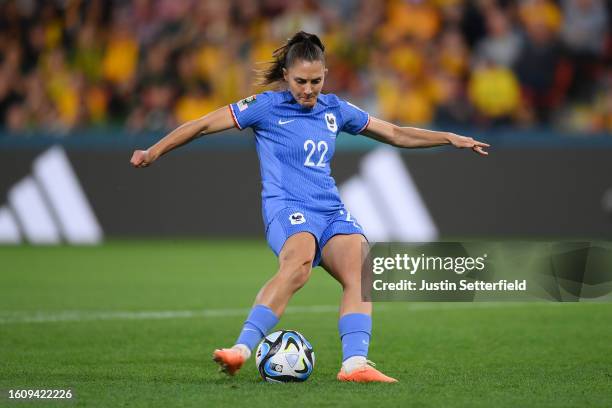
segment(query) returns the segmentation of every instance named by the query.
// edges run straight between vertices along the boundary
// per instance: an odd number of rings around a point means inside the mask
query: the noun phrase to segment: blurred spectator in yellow
[[[242,95],[248,93],[251,84],[246,82],[246,78],[250,78],[250,71],[254,68],[251,66],[245,67],[241,64],[241,60],[238,56],[238,43],[230,39],[225,43],[223,48],[216,51],[207,48],[206,53],[199,56],[202,58],[205,55],[215,55],[216,61],[212,63],[205,63],[207,68],[205,78],[211,86],[213,92],[220,103],[227,104],[234,100],[240,99]]]
[[[513,72],[509,69],[505,67],[491,63],[481,63],[474,70],[468,84],[468,93],[471,101],[485,120],[490,120],[494,122],[505,122],[509,120],[519,107],[520,99],[520,86]]]
[[[426,123],[430,123],[434,115],[434,105],[427,88],[410,76],[405,74],[397,74],[394,76],[386,75],[377,81],[376,87],[380,108],[380,112],[384,117],[397,122],[408,125],[417,125]]]
[[[551,0],[521,0],[519,7],[519,14],[523,23],[527,26],[542,25],[551,33],[556,34],[559,30],[561,25],[562,19],[561,11],[555,2]]]
[[[91,84],[85,92],[84,96],[88,117],[92,124],[104,124],[108,117],[108,106],[109,100],[107,91],[99,84]]]
[[[41,14],[41,19],[44,25],[43,26],[45,42],[45,47],[48,49],[53,49],[60,46],[63,39],[63,23],[59,11],[56,7],[56,5],[51,2],[43,3]]]
[[[464,77],[467,71],[470,55],[469,51],[460,32],[456,29],[447,29],[441,36],[439,43],[439,45],[436,50],[438,66],[451,75],[460,77]]]
[[[387,21],[381,28],[380,34],[383,40],[388,43],[392,43],[406,36],[414,38],[421,41],[428,41],[433,39],[440,29],[440,18],[439,11],[429,0],[390,0],[387,4]]]
[[[74,67],[85,75],[88,81],[98,81],[101,77],[102,62],[104,53],[102,41],[97,27],[93,24],[86,24],[79,31],[77,41],[72,58],[74,62]]]
[[[126,15],[122,14],[110,29],[110,35],[103,59],[102,66],[104,77],[111,82],[116,83],[124,83],[132,80],[136,71],[138,59],[138,44],[134,35],[130,29],[129,22]]]
[[[412,77],[416,77],[421,75],[423,71],[424,61],[425,55],[424,57],[423,50],[413,41],[405,41],[400,45],[398,45],[389,50],[388,61],[388,65],[398,72]]]
[[[196,119],[218,108],[220,104],[210,96],[210,92],[200,85],[196,85],[187,90],[187,93],[178,98],[175,109],[175,114],[176,120],[180,123],[186,122],[190,120]]]
[[[273,43],[268,37],[260,37],[256,39],[256,40],[250,50],[249,59],[250,65],[251,63],[253,67],[257,67],[258,64],[265,64],[272,61],[272,55],[274,51],[278,48],[278,44]]]
[[[64,52],[60,47],[49,52],[42,61],[42,71],[47,93],[57,108],[59,123],[64,132],[77,125],[79,119],[82,119],[82,113],[81,94],[84,84],[80,74],[71,71],[66,61]]]
[[[221,62],[222,58],[222,49],[211,44],[204,44],[197,52],[197,65],[199,74],[203,80],[211,81],[217,71],[221,71],[223,67]]]

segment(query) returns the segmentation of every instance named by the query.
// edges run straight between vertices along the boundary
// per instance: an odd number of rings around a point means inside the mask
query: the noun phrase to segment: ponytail
[[[257,78],[257,85],[268,85],[282,81],[284,77],[283,72],[283,68],[287,68],[293,65],[296,60],[317,61],[325,62],[324,53],[325,48],[318,36],[301,31],[292,36],[283,46],[275,50],[272,55],[273,59],[267,68],[262,70],[256,70]]]

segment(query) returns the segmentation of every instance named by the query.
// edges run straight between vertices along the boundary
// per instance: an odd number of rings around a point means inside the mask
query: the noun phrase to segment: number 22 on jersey
[[[313,167],[325,167],[325,156],[328,151],[328,144],[324,141],[320,141],[317,143],[310,139],[309,139],[304,142],[304,149],[307,153],[306,158],[304,162],[304,166]],[[315,155],[315,151],[318,155],[319,159],[316,163],[312,160],[316,160],[316,157],[312,157]]]

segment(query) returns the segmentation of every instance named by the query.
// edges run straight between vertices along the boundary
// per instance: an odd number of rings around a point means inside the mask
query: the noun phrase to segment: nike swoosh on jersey
[[[279,125],[283,125],[294,121],[296,119],[284,121],[283,122],[280,118],[278,122]]]

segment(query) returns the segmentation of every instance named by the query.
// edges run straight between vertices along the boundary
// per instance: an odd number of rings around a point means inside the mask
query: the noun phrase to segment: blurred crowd
[[[122,1],[96,0],[1,0],[0,5],[0,121],[9,132],[26,133],[42,130],[62,134],[84,127],[117,126],[134,132],[161,131],[202,115],[218,107],[262,90],[254,86],[255,70],[271,59],[272,52],[297,30],[319,33],[325,45],[328,70],[324,92],[339,94],[377,116],[402,124],[452,126],[515,126],[523,128],[546,126],[574,132],[612,132],[612,51],[610,2],[603,0],[334,0],[144,0]]]

